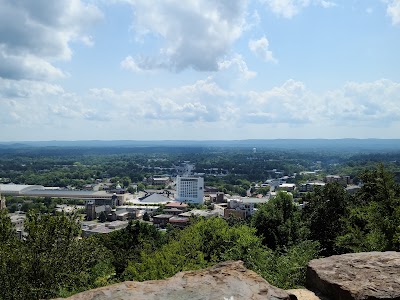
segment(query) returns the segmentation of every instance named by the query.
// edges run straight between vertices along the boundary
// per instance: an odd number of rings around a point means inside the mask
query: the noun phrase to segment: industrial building
[[[108,193],[104,191],[93,191],[71,190],[62,189],[57,187],[46,187],[39,185],[30,185],[8,184],[0,184],[0,190],[3,195],[23,196],[34,197],[49,197],[53,198],[76,199],[80,199],[90,201],[95,200],[97,205],[103,205],[107,204],[112,205],[122,205],[125,201],[125,194],[118,194]]]

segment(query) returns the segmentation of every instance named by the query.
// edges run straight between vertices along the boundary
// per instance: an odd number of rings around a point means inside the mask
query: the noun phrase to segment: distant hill
[[[155,147],[159,148],[166,147],[198,147],[241,148],[256,148],[260,150],[264,149],[279,150],[321,150],[353,152],[367,152],[396,151],[400,150],[400,139],[270,139],[251,139],[247,140],[162,140],[146,141],[124,140],[94,140],[72,141],[32,141],[10,142],[0,142],[0,149],[16,149],[44,147],[66,148],[113,148],[117,147],[122,148]]]

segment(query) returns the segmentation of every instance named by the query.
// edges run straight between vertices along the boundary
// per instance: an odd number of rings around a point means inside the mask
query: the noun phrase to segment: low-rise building
[[[246,214],[245,211],[241,210],[239,210],[227,208],[227,209],[224,210],[224,218],[226,219],[232,216],[236,218],[244,219],[246,218]]]
[[[249,217],[254,214],[255,210],[254,209],[254,203],[250,202],[244,202],[243,199],[231,199],[229,200],[228,201],[228,205],[224,212],[224,216],[226,219],[229,215],[233,215],[237,217],[245,219],[245,218]]]
[[[181,210],[182,212],[186,212],[188,209],[188,205],[184,203],[175,201],[173,202],[167,203],[165,206],[166,209],[173,208],[175,208]]]
[[[15,231],[15,233],[18,239],[22,240],[23,238],[27,236],[27,234],[24,230],[24,222],[26,218],[26,215],[23,213],[15,212],[17,213],[11,213],[7,215],[11,218],[10,219],[12,224]]]
[[[169,184],[170,182],[170,178],[167,176],[153,176],[152,181],[152,185],[159,186],[165,186]]]
[[[175,227],[183,228],[189,225],[190,223],[190,218],[186,217],[176,216],[174,216],[170,218],[169,221],[170,224]]]
[[[217,211],[211,210],[213,211],[205,210],[192,210],[187,212],[179,214],[179,216],[184,217],[189,217],[194,216],[208,218],[214,217],[219,215]]]
[[[153,216],[153,224],[154,226],[163,228],[169,223],[169,219],[173,217],[173,215],[171,214],[158,214],[160,215]]]
[[[107,234],[116,230],[119,230],[127,227],[128,225],[128,221],[113,221],[115,222],[106,223],[102,223],[84,222],[82,225],[82,237],[88,237],[95,234]]]
[[[306,182],[308,183],[304,183],[299,186],[299,192],[310,192],[314,191],[315,187],[317,187],[321,188],[325,186],[325,183],[323,182]]]
[[[280,184],[278,188],[280,189],[278,190],[282,190],[290,192],[294,191],[296,187],[296,184],[292,183],[283,183],[281,184]]]
[[[162,211],[166,214],[178,215],[184,212],[182,211],[184,210],[181,210],[177,208],[167,208]]]
[[[224,193],[222,192],[215,192],[217,193],[213,193],[209,194],[210,202],[213,203],[222,203],[226,202],[224,197]]]
[[[346,185],[351,183],[351,179],[350,176],[346,175],[338,176],[340,175],[327,175],[325,178],[325,182],[328,183],[338,182],[338,183]]]

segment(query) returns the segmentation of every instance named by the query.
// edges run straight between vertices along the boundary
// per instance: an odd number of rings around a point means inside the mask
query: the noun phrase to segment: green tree
[[[63,213],[55,215],[41,214],[31,209],[26,216],[25,227],[28,235],[24,241],[13,239],[9,242],[0,244],[0,299],[47,299],[69,294],[110,283],[115,272],[111,263],[112,253],[94,239],[79,240],[80,228],[79,218],[76,214],[68,215]]]
[[[68,268],[65,258],[68,257],[69,253],[74,247],[76,239],[80,233],[80,226],[79,217],[75,214],[68,214],[62,213],[55,215],[41,214],[32,210],[27,213],[24,227],[28,235],[25,242],[25,247],[29,249],[28,255],[31,257],[27,260],[31,263],[28,267],[30,272],[29,277],[29,281],[32,288],[33,298],[47,298],[55,296],[63,282],[65,277],[64,272],[68,273]]]
[[[131,186],[130,185],[127,189],[127,192],[133,194],[135,193],[135,188]]]
[[[250,266],[252,270],[258,273],[270,283],[283,289],[287,289],[304,287],[306,283],[306,271],[308,262],[313,259],[318,258],[319,254],[319,243],[316,241],[309,241],[305,240],[289,248],[284,252],[267,250],[262,253],[257,258],[254,265]]]
[[[103,223],[107,221],[107,216],[105,212],[106,211],[101,211],[103,212],[100,212],[99,216],[99,220],[102,224]]]
[[[99,243],[108,249],[113,254],[112,263],[115,269],[117,278],[123,273],[128,264],[128,261],[136,261],[142,252],[148,253],[152,253],[162,246],[165,242],[164,234],[157,229],[152,225],[138,221],[131,221],[125,229],[112,232],[106,235],[96,235],[94,238],[99,241]]]
[[[122,179],[122,181],[123,187],[128,188],[131,184],[131,180],[128,176],[124,176]]]
[[[257,229],[257,234],[263,238],[263,244],[272,249],[282,249],[297,243],[301,237],[302,224],[300,218],[300,212],[297,206],[293,202],[291,195],[283,192],[280,192],[267,203],[260,206],[252,219],[252,225]]]
[[[254,235],[255,229],[249,227],[244,225],[231,227],[222,218],[213,218],[205,220],[200,218],[192,225],[178,232],[174,232],[174,239],[172,239],[166,244],[153,252],[142,252],[139,259],[135,261],[130,261],[124,273],[124,279],[144,280],[165,278],[171,276],[180,271],[185,270],[192,270],[202,268],[218,262],[230,259],[241,259],[248,262],[256,251],[263,249],[259,238]]]
[[[143,220],[146,221],[150,221],[150,217],[147,211],[143,214]]]
[[[360,177],[363,183],[363,185],[355,200],[356,200],[350,211],[346,220],[346,232],[337,238],[337,244],[351,251],[400,251],[400,193],[399,185],[395,183],[393,174],[386,170],[382,163],[376,169],[365,171]]]
[[[260,188],[255,191],[258,194],[262,194],[263,196],[267,195],[270,191],[270,187],[269,186],[265,186],[265,187]]]
[[[137,190],[139,191],[143,191],[147,188],[146,187],[143,183],[138,183],[137,186]]]
[[[341,253],[343,250],[335,244],[336,238],[344,231],[344,224],[343,219],[346,214],[350,199],[348,193],[337,183],[329,183],[321,189],[317,189],[314,193],[308,195],[306,199],[306,204],[303,210],[303,216],[308,227],[311,240],[319,241],[321,248],[321,254],[325,256]]]
[[[2,244],[6,243],[15,238],[15,231],[12,224],[11,220],[7,213],[7,209],[1,209],[0,212],[0,238],[1,244]]]

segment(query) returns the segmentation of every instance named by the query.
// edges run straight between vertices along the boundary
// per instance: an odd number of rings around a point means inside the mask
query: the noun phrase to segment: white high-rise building
[[[203,204],[204,202],[204,178],[197,176],[179,176],[178,174],[176,181],[176,196],[175,198],[177,201],[190,203]]]
[[[6,202],[5,197],[2,197],[1,193],[1,189],[0,192],[0,210],[2,210],[6,208]]]

